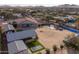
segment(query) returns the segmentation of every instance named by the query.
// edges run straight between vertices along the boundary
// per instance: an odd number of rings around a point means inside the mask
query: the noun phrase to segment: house
[[[79,21],[78,19],[75,23],[76,29],[78,29],[79,31]]]
[[[14,13],[13,16],[17,16],[16,17],[20,18],[24,17],[20,14],[22,13]]]
[[[67,16],[61,17],[62,16],[54,17],[56,20],[56,22],[61,23],[59,24],[63,23],[67,24],[68,23],[74,23],[76,20],[76,18],[72,16],[68,15]]]
[[[61,23],[65,22],[64,17],[56,16],[58,17],[54,17],[55,20],[56,18],[56,22],[60,22],[58,23],[63,22]]]
[[[36,29],[38,26],[38,21],[37,23],[36,19],[27,17],[26,18],[22,18],[16,19],[14,20],[18,23],[17,24],[18,29],[24,29],[22,30],[26,29],[24,30],[29,29]]]
[[[9,42],[11,42],[21,40],[33,41],[34,40],[37,38],[37,35],[35,31],[33,30],[26,30],[24,31],[16,32],[12,33],[8,32],[6,35],[8,43]]]
[[[13,26],[7,23],[2,23],[1,28],[2,36],[3,40],[2,38],[3,49],[2,47],[3,51],[6,51],[8,50],[7,44],[6,35],[9,31],[11,33],[15,32],[15,30]],[[4,52],[6,53],[8,52]]]
[[[74,15],[68,15],[64,17],[68,19],[68,23],[74,23],[76,20],[76,16]]]
[[[13,41],[15,42],[8,43],[8,53],[11,54],[28,54],[28,49],[26,45],[24,44],[23,40],[19,40],[17,41]]]
[[[18,23],[18,27],[22,29],[33,29],[37,28],[37,25],[36,24],[29,21],[24,21],[26,22]]]
[[[9,32],[7,31],[11,32],[10,31],[14,32],[15,30],[15,29],[12,25],[7,23],[3,23],[2,26],[1,30],[2,28],[2,32],[3,34]]]
[[[27,30],[25,31],[17,32],[11,33],[13,32],[10,33],[9,31],[6,35],[7,43],[8,49],[8,53],[13,54],[17,54],[15,53],[20,54],[26,54],[30,53],[28,48],[26,44],[24,42],[25,39],[27,42],[27,43],[33,41],[35,41],[37,37],[36,32],[33,30]]]
[[[3,23],[2,27],[2,31],[4,39],[3,42],[4,40],[4,45],[5,47],[3,48],[7,48],[8,53],[13,54],[17,54],[15,53],[19,54],[17,53],[22,54],[26,54],[31,53],[27,50],[29,50],[27,46],[24,42],[25,39],[27,42],[27,43],[33,41],[35,41],[37,37],[37,35],[35,31],[33,30],[28,30],[24,31],[16,32],[14,27],[13,26],[13,25],[5,23]]]

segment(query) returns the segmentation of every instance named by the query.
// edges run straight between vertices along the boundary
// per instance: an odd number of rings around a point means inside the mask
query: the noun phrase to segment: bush
[[[50,54],[50,50],[48,49],[46,49],[46,54]]]
[[[62,45],[60,45],[60,48],[63,49],[65,47]]]

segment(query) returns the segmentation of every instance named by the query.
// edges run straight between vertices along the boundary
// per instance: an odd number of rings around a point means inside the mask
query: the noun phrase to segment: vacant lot
[[[65,38],[66,37],[69,35],[73,34],[72,33],[66,30],[60,31],[61,30],[51,29],[47,27],[44,27],[36,29],[36,31],[38,35],[38,38],[40,39],[38,39],[42,44],[45,48],[49,48],[49,49],[53,47],[53,45],[61,46],[59,45],[63,44],[63,41]]]

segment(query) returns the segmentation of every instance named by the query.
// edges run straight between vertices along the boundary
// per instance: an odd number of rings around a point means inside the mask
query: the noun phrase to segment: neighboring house
[[[66,21],[64,18],[65,17],[56,16],[58,17],[54,17],[55,20],[56,18],[56,22],[60,23],[61,21],[62,23]],[[66,17],[66,19],[67,19],[67,18]]]
[[[36,19],[32,18],[20,18],[15,20],[17,23],[17,27],[20,29],[26,29],[24,30],[29,29],[36,29],[38,26],[38,21],[37,23]]]
[[[67,21],[67,23],[74,23],[76,20],[77,19],[73,16],[68,15],[63,18],[65,18],[69,19]]]
[[[24,21],[26,22],[23,22],[17,25],[21,28],[26,29],[33,29],[37,28],[37,25],[36,24],[29,21]]]
[[[15,27],[14,29],[13,25],[7,23],[3,23],[2,26],[1,30],[2,28],[2,32],[3,34],[9,32],[7,31],[11,32],[10,31],[14,32],[15,31]]]
[[[17,16],[16,17],[20,18],[24,17],[20,14],[22,13],[14,13],[13,16]]]
[[[7,42],[6,35],[9,31],[11,33],[15,32],[15,28],[11,25],[7,23],[2,23],[1,27],[2,37],[3,38],[2,41],[3,46],[2,50],[4,51],[8,51]],[[5,52],[3,53],[7,53],[9,52]]]
[[[64,17],[59,16],[57,17],[53,17],[58,20],[57,21],[69,22],[71,22],[71,23],[75,21],[77,19],[71,16],[68,15]]]
[[[79,21],[78,19],[75,23],[76,28],[79,30]]]

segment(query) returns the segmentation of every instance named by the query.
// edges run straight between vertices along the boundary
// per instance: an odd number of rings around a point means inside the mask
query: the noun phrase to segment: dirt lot
[[[72,34],[72,33],[66,30],[60,31],[61,30],[51,29],[47,27],[43,27],[41,28],[36,29],[36,31],[38,35],[39,39],[38,39],[46,49],[47,48],[51,49],[53,46],[53,45],[57,45],[58,47],[62,44],[64,43],[62,42],[65,38],[67,36]]]

